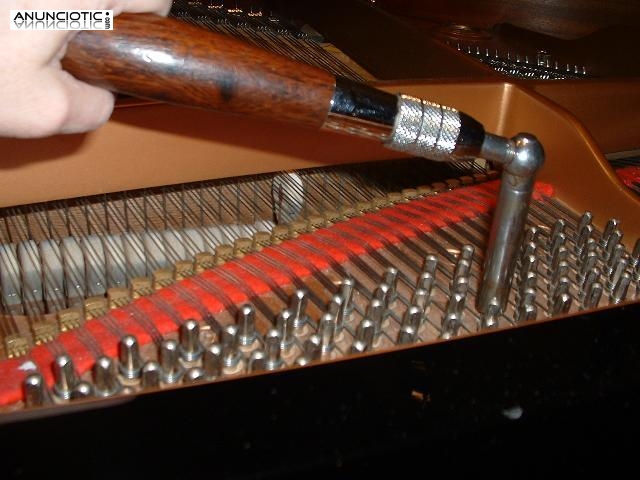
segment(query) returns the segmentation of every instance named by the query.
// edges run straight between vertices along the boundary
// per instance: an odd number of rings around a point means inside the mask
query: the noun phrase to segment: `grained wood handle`
[[[181,21],[149,14],[123,14],[115,18],[113,31],[82,31],[70,43],[62,64],[64,68],[79,79],[120,93],[172,103],[294,122],[314,127],[321,127],[327,116],[335,87],[335,77],[326,71],[273,54],[235,39],[199,28]]]

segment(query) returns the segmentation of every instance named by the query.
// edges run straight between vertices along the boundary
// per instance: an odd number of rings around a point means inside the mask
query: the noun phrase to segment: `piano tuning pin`
[[[370,319],[364,318],[360,323],[356,329],[356,334],[352,348],[352,353],[360,353],[368,350],[372,347],[375,337],[375,323]]]
[[[221,333],[220,344],[222,348],[222,357],[224,366],[231,369],[236,368],[242,360],[242,353],[238,350],[239,342],[238,328],[237,325],[229,325],[224,327]]]
[[[74,387],[71,393],[70,400],[79,400],[89,398],[94,396],[94,389],[90,382],[84,381],[79,381]]]
[[[585,248],[587,244],[593,233],[593,228],[591,224],[585,224],[578,232],[574,247],[574,251],[578,257],[579,257],[582,252]]]
[[[480,322],[481,322],[480,327],[482,329],[493,329],[498,327],[499,325],[500,308],[498,304],[493,303],[489,305],[487,312],[482,315]]]
[[[281,311],[276,320],[276,327],[281,337],[281,350],[287,350],[293,346],[295,339],[294,316],[291,310],[287,308]]]
[[[120,374],[127,380],[132,380],[140,377],[142,365],[142,359],[140,354],[138,341],[133,335],[127,335],[119,341],[118,350],[119,364],[118,366]]]
[[[528,277],[530,273],[536,274],[537,272],[538,258],[534,255],[529,255],[521,261],[520,269],[519,274],[520,280],[523,281]]]
[[[155,388],[159,387],[162,377],[162,369],[160,365],[157,361],[150,360],[144,363],[141,369],[140,380],[141,378],[141,388],[144,389]]]
[[[614,268],[610,271],[606,281],[606,287],[608,291],[613,293],[614,290],[617,286],[623,275],[627,270],[629,262],[627,258],[623,257],[615,264]]]
[[[239,309],[237,314],[238,336],[240,345],[245,346],[249,346],[254,344],[258,338],[258,334],[255,325],[255,310],[252,304],[244,304]]]
[[[570,268],[568,261],[560,261],[557,266],[552,272],[552,275],[550,280],[550,284],[549,284],[551,288],[559,284],[561,278],[567,278]]]
[[[578,286],[582,289],[584,289],[586,279],[588,274],[596,265],[597,260],[598,256],[596,252],[589,252],[589,253],[580,266],[579,273],[578,271],[577,278]]]
[[[320,359],[322,355],[322,339],[319,334],[312,335],[304,342],[302,354],[296,360],[296,364],[299,366],[303,366]]]
[[[416,305],[411,305],[404,313],[401,325],[411,325],[416,332],[418,331],[422,323],[423,315],[423,309]]]
[[[415,343],[417,339],[417,332],[412,325],[403,325],[400,329],[398,335],[396,344],[401,345],[405,345]]]
[[[291,297],[289,308],[292,313],[293,311],[293,330],[299,330],[311,321],[307,314],[308,292],[304,289],[297,289]]]
[[[385,270],[381,280],[381,284],[385,284],[389,286],[388,299],[389,304],[393,302],[397,297],[398,270],[394,267],[390,267]]]
[[[629,265],[632,270],[636,268],[636,267],[640,262],[640,238],[635,241],[633,250],[630,257],[630,265]]]
[[[332,297],[327,307],[327,313],[331,314],[335,318],[336,324],[336,333],[340,332],[343,326],[339,321],[341,317],[340,313],[342,310],[342,306],[344,303],[344,298],[340,294],[336,294],[332,296]]]
[[[58,355],[54,360],[53,366],[54,384],[53,391],[56,396],[61,399],[66,400],[70,399],[72,391],[79,380],[72,361],[70,357],[66,355]]]
[[[536,319],[537,315],[537,308],[535,304],[528,303],[524,303],[517,308],[516,315],[516,322],[521,322],[532,321]]]
[[[591,225],[593,217],[593,214],[589,211],[585,211],[581,217],[580,218],[577,224],[576,231],[579,232],[587,225]]]
[[[30,373],[25,379],[23,383],[23,394],[26,407],[38,407],[48,405],[52,403],[52,399],[47,386],[42,375],[39,373]]]
[[[264,371],[266,368],[266,353],[262,350],[254,350],[251,354],[249,360],[247,364],[247,373],[254,373]]]
[[[118,378],[115,362],[109,357],[105,356],[101,356],[96,361],[93,368],[93,374],[94,392],[96,396],[104,397],[113,396],[121,391],[122,387]]]
[[[422,270],[423,273],[429,273],[435,277],[437,267],[438,263],[438,258],[434,255],[430,254],[425,257]]]
[[[339,293],[343,300],[340,307],[337,320],[339,325],[342,326],[350,320],[353,309],[353,305],[355,290],[355,279],[348,277],[341,282],[340,291]]]
[[[203,347],[200,341],[200,328],[199,324],[196,320],[190,319],[180,325],[179,334],[179,349],[180,357],[186,362],[193,362],[197,361],[201,358],[203,351]]]
[[[161,344],[159,357],[162,370],[162,382],[168,385],[178,383],[181,379],[184,373],[184,369],[181,364],[179,358],[179,346],[177,341],[171,339],[169,340],[164,340]]]
[[[537,244],[539,242],[540,230],[535,226],[531,226],[526,229],[524,235],[522,243],[522,248],[529,243]]]
[[[631,281],[631,276],[628,272],[624,272],[619,279],[613,290],[612,294],[610,295],[610,299],[609,303],[614,305],[624,301],[627,295],[628,291]]]
[[[428,291],[421,288],[415,290],[411,299],[411,304],[416,306],[420,308],[422,312],[421,319],[421,323],[422,323],[430,311],[431,297]]]
[[[598,245],[603,248],[606,248],[609,239],[612,234],[619,224],[618,220],[614,218],[610,218],[607,222],[604,230],[601,235]]]
[[[418,278],[416,288],[425,290],[429,295],[431,295],[435,281],[433,274],[426,272],[422,272]]]
[[[381,302],[385,313],[389,308],[391,302],[391,298],[390,298],[392,290],[391,286],[385,283],[382,283],[374,290],[373,297]]]
[[[568,293],[565,292],[558,295],[554,299],[551,313],[553,316],[568,313],[571,307],[572,301],[572,296]]]
[[[221,344],[212,344],[205,349],[203,356],[203,368],[207,379],[210,380],[215,379],[221,376],[223,372],[224,363],[223,356],[223,350]]]
[[[460,255],[460,259],[465,260],[471,264],[474,256],[475,248],[472,244],[466,244],[462,247]]]
[[[584,309],[590,309],[597,308],[603,293],[604,289],[601,283],[596,281],[587,286],[584,297],[582,301],[582,305]]]
[[[617,265],[626,255],[624,246],[618,243],[615,246],[608,255],[608,259],[606,260],[605,265],[603,272],[607,277],[611,276]],[[614,245],[611,242],[610,245]]]
[[[206,380],[206,376],[203,368],[199,367],[190,367],[185,373],[183,377],[183,384],[194,384],[202,382]]]
[[[281,337],[279,331],[276,329],[269,329],[265,338],[265,348],[266,356],[265,369],[271,371],[284,367],[284,362],[281,356]]]
[[[323,314],[320,320],[318,328],[318,332],[321,342],[321,350],[323,354],[331,352],[335,348],[336,325],[336,316],[328,312]]]
[[[563,219],[559,219],[554,222],[549,237],[549,241],[550,245],[554,243],[555,239],[561,234],[565,234],[565,229],[566,223]]]

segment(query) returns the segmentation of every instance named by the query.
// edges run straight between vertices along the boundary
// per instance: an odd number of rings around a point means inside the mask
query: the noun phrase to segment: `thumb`
[[[64,92],[65,104],[61,110],[59,120],[59,133],[78,133],[96,129],[105,123],[111,116],[114,106],[114,94],[104,89],[92,86],[76,79],[66,71],[54,70],[53,73],[57,78]]]

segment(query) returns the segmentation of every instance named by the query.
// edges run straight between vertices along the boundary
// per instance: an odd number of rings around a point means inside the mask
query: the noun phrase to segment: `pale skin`
[[[67,31],[10,31],[9,11],[25,9],[36,10],[114,10],[114,16],[124,12],[138,13],[145,12],[166,15],[171,7],[171,0],[3,0],[0,9],[0,95],[0,137],[33,138],[45,137],[58,134],[82,133],[97,129],[110,118],[114,105],[114,95],[109,91],[89,85],[76,79],[61,68],[60,61],[65,55],[67,44],[77,32]]]

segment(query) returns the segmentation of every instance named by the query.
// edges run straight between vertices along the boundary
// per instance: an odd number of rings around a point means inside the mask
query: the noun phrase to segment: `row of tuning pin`
[[[340,284],[339,290],[329,301],[317,324],[307,314],[308,292],[303,289],[296,290],[291,297],[290,304],[278,314],[274,325],[263,336],[257,331],[255,307],[248,303],[239,308],[235,324],[219,327],[213,342],[205,339],[198,321],[189,319],[180,326],[177,339],[166,339],[161,342],[153,359],[144,360],[137,339],[130,334],[122,338],[118,346],[118,360],[103,355],[95,361],[90,380],[81,379],[69,355],[60,355],[55,358],[52,369],[54,383],[50,392],[39,372],[29,374],[23,383],[25,403],[31,407],[90,397],[104,397],[135,392],[144,389],[214,380],[222,376],[276,370],[292,364],[302,366],[326,358],[370,351],[380,344],[383,334],[391,344],[403,345],[418,342],[429,311],[434,288],[438,260],[435,255],[427,255],[409,303],[392,337],[385,333],[393,305],[397,300],[398,270],[392,267],[386,269],[373,293],[363,316],[357,323],[353,314],[356,283],[353,278],[345,278]],[[450,283],[451,295],[441,322],[441,338],[454,337],[460,328],[468,287],[473,248],[465,245],[461,252]],[[289,354],[295,350],[295,358]]]
[[[547,299],[545,307],[548,317],[568,313],[574,301],[578,301],[578,310],[592,309],[599,306],[605,294],[609,304],[617,304],[628,298],[632,282],[636,283],[635,297],[639,296],[640,262],[640,239],[636,242],[631,254],[627,253],[621,242],[623,236],[619,223],[616,219],[610,219],[599,237],[592,223],[592,213],[586,212],[577,222],[572,233],[567,232],[567,222],[559,218],[552,226],[545,241],[536,227],[527,229],[520,256],[516,290],[516,321],[536,320],[539,311],[536,301],[540,272],[544,273]],[[544,253],[540,254],[538,248],[543,247]]]
[[[530,65],[544,68],[575,75],[587,76],[587,71],[586,66],[580,66],[576,64],[572,65],[568,63],[562,65],[557,61],[552,61],[552,56],[547,52],[542,50],[537,52],[534,60],[527,55],[513,54],[509,52],[502,56],[496,48],[493,52],[488,48],[481,49],[478,45],[474,48],[470,46],[465,47],[457,43],[456,46],[457,50],[479,58],[483,57],[488,59],[491,58],[508,62],[512,62],[518,64]]]

